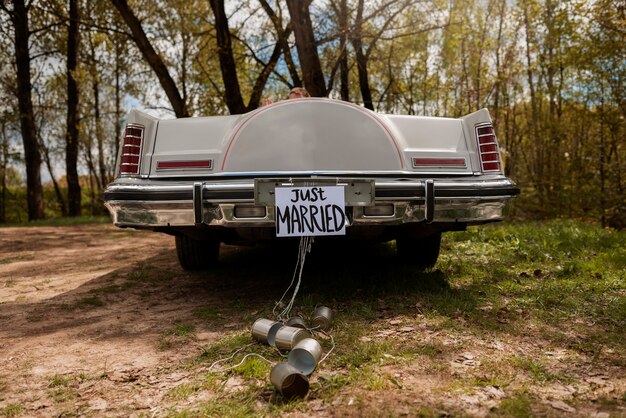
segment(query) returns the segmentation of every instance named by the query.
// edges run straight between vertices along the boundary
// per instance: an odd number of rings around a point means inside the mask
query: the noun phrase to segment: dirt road
[[[27,415],[46,416],[85,414],[105,412],[107,416],[126,416],[163,408],[163,395],[186,378],[183,371],[167,372],[168,368],[197,351],[198,345],[210,342],[222,329],[198,331],[193,344],[182,345],[174,351],[163,350],[163,337],[179,323],[184,321],[199,322],[192,315],[193,309],[223,300],[228,293],[214,294],[219,282],[203,275],[186,274],[178,267],[172,237],[155,233],[118,230],[108,224],[64,227],[0,228],[0,405]],[[224,326],[235,328],[238,318],[231,318]]]

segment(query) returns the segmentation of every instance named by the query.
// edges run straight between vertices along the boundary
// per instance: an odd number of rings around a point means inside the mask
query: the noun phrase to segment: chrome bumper
[[[232,227],[272,227],[275,223],[273,205],[265,203],[265,216],[252,218],[236,218],[234,209],[238,205],[254,205],[258,202],[254,180],[233,180],[217,182],[207,181],[200,182],[184,181],[152,181],[141,179],[120,179],[108,186],[104,193],[103,198],[116,226],[143,228],[192,226],[197,225]],[[393,214],[385,216],[369,216],[365,214],[365,205],[358,202],[347,203],[351,208],[350,225],[396,225],[415,222],[448,223],[453,222],[477,224],[502,220],[505,216],[510,199],[520,192],[512,180],[500,176],[484,180],[468,179],[373,179],[374,191],[373,204],[393,204]],[[336,183],[341,184],[351,179],[338,179]],[[307,182],[315,182],[315,178]]]

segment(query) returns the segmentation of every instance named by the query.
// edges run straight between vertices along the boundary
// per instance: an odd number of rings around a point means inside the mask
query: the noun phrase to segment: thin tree
[[[141,23],[128,4],[126,0],[111,0],[112,4],[116,7],[119,12],[131,31],[133,40],[144,58],[157,76],[162,87],[168,98],[176,116],[180,118],[189,116],[187,106],[180,92],[163,61],[147,37]]]
[[[283,52],[283,56],[294,86],[301,86],[302,83],[291,53],[291,49],[289,45],[288,38],[292,31],[292,26],[290,21],[285,28],[283,28],[281,18],[272,8],[266,0],[258,0],[272,22],[275,30],[278,42],[279,42]]]
[[[275,45],[271,57],[267,63],[259,62],[263,67],[257,76],[253,87],[250,99],[246,107],[242,96],[237,73],[237,67],[233,51],[232,40],[232,35],[230,31],[228,19],[226,15],[223,0],[210,0],[210,5],[213,11],[215,19],[215,26],[221,74],[224,85],[226,104],[231,114],[240,114],[254,109],[258,107],[261,100],[262,94],[270,75],[277,63],[283,49],[283,45],[279,40]],[[289,30],[280,36],[287,37],[289,33]]]
[[[312,0],[288,0],[286,1],[290,15],[295,38],[296,46],[300,61],[304,86],[313,97],[324,97],[327,93],[326,85],[319,56],[309,9]]]
[[[223,0],[210,0],[210,4],[215,18],[215,26],[218,49],[218,55],[224,87],[226,91],[225,98],[227,106],[231,114],[237,114],[244,113],[246,110],[238,80],[237,73],[237,67],[233,55],[231,38],[228,23],[228,19],[225,12]]]
[[[31,93],[32,89],[31,76],[31,59],[29,47],[29,41],[30,33],[29,29],[28,8],[23,0],[13,0],[13,10],[9,10],[4,2],[0,2],[0,7],[9,15],[14,28],[15,48],[15,61],[17,72],[17,94],[20,124],[25,156],[27,183],[27,194],[28,220],[44,219],[43,192],[41,181],[41,157],[37,137]]]
[[[68,189],[68,216],[73,217],[81,215],[81,190],[77,168],[79,144],[79,129],[78,124],[79,116],[78,112],[79,102],[79,93],[78,84],[75,77],[78,65],[79,33],[79,9],[78,0],[70,0],[69,15],[69,22],[67,44],[67,119],[66,142],[66,177]]]

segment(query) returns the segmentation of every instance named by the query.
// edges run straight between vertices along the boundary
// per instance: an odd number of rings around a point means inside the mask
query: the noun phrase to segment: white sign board
[[[279,187],[275,189],[276,231],[278,237],[333,235],[345,235],[345,227],[347,220],[345,209],[345,195],[343,186],[320,186],[316,187]]]

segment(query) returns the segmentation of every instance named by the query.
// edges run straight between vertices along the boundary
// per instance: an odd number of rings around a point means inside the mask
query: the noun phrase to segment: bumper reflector
[[[236,205],[234,209],[234,218],[266,218],[266,206],[241,205]]]
[[[394,213],[394,204],[381,204],[379,205],[371,206],[367,206],[363,208],[363,212],[365,216],[392,216]]]

